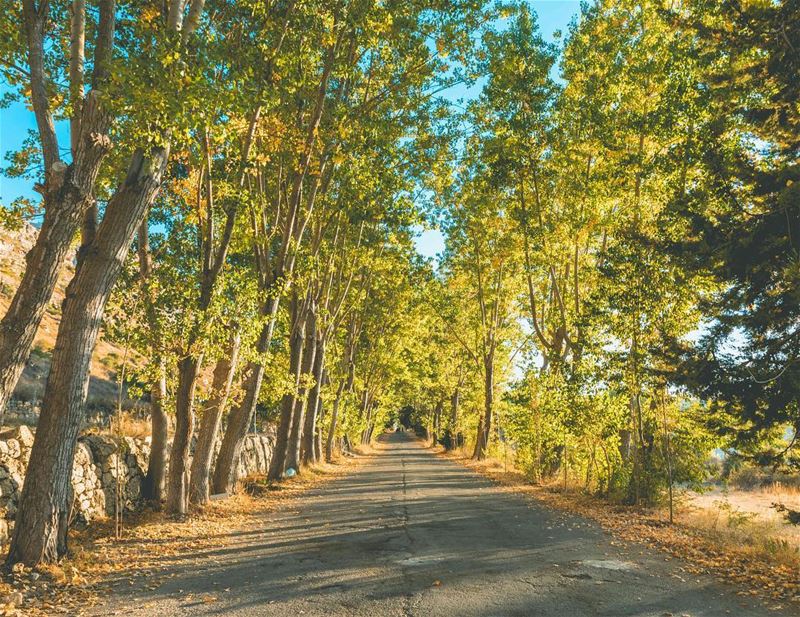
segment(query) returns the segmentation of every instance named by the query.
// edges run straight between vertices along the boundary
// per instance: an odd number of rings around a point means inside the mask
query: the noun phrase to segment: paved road
[[[176,568],[175,575],[156,591],[132,588],[125,596],[116,597],[97,614],[153,615],[316,616],[545,616],[560,617],[601,616],[710,616],[743,615],[756,617],[776,614],[737,596],[734,590],[709,580],[681,580],[680,563],[646,547],[611,545],[609,537],[591,522],[538,507],[525,498],[505,493],[456,463],[435,456],[404,434],[383,435],[379,454],[351,474],[304,495],[283,514],[270,516],[261,529],[243,532],[241,540]],[[206,604],[185,595],[224,590],[217,601]]]

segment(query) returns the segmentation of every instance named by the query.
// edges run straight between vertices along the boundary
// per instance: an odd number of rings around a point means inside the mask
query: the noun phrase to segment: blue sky
[[[14,103],[8,108],[0,110],[0,152],[3,158],[0,164],[4,169],[7,165],[5,159],[6,153],[20,148],[30,131],[36,129],[33,113],[27,109],[24,103]],[[541,31],[546,40],[553,41],[553,33],[559,30],[565,32],[572,17],[578,13],[581,4],[576,0],[531,0],[530,4],[537,13]],[[33,181],[22,178],[9,178],[0,173],[0,206],[6,206],[19,197],[26,197],[33,200],[38,200],[38,195],[32,191]],[[426,257],[434,257],[444,249],[443,238],[439,230],[421,230],[416,242],[418,251]],[[63,122],[57,126],[61,147],[69,147],[69,137],[67,124]],[[454,99],[464,97],[465,91],[454,91],[451,95]],[[0,81],[0,93],[7,91],[5,84]]]
[[[553,43],[555,31],[560,31],[566,36],[568,26],[573,17],[580,12],[580,2],[576,0],[530,0],[529,4],[537,14],[540,30],[544,39]],[[420,229],[420,233],[416,240],[417,251],[425,257],[434,258],[444,250],[444,237],[438,229]],[[466,91],[462,88],[457,88],[451,95],[454,99],[476,94],[479,88],[474,88],[470,91]]]

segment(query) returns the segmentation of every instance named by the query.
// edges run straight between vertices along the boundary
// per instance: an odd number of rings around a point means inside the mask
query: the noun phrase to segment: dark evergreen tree
[[[800,422],[800,223],[800,78],[800,7],[796,0],[777,2],[709,2],[697,5],[690,20],[702,67],[698,87],[707,105],[686,155],[696,172],[678,192],[669,214],[680,237],[672,246],[675,255],[689,267],[709,273],[719,283],[718,292],[702,299],[703,312],[709,316],[708,327],[696,345],[678,347],[683,360],[677,378],[708,402],[714,423],[737,436],[740,445],[791,425],[796,435]],[[787,450],[766,453],[774,461]]]

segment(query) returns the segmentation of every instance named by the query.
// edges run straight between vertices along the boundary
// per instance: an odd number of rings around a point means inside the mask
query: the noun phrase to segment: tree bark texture
[[[66,528],[70,507],[70,481],[77,436],[83,416],[88,388],[91,355],[95,345],[107,300],[122,268],[134,235],[158,191],[169,154],[169,147],[153,147],[147,154],[139,149],[132,158],[126,178],[109,202],[96,238],[67,288],[61,323],[54,349],[38,425],[18,509],[15,527],[7,563],[22,562],[29,566],[57,560],[66,551]]]
[[[309,394],[303,430],[301,454],[303,464],[309,464],[316,462],[318,458],[316,451],[317,423],[321,400],[320,396],[325,366],[325,345],[323,340],[317,336],[315,343],[316,349],[312,371],[314,383],[310,390]]]
[[[190,472],[190,503],[203,504],[208,502],[210,496],[209,485],[209,478],[214,446],[219,431],[219,427],[229,398],[238,361],[239,350],[241,345],[241,336],[238,328],[232,333],[228,354],[217,361],[214,371],[211,397],[205,407],[200,422],[200,427]]]
[[[159,505],[163,498],[166,473],[166,466],[168,446],[168,434],[169,422],[165,407],[167,394],[165,361],[161,360],[158,367],[159,372],[156,380],[151,386],[151,446],[147,472],[142,485],[142,494],[144,498]]]
[[[333,458],[334,444],[338,418],[339,409],[346,385],[343,379],[339,384],[332,406],[331,413],[331,418],[326,439],[325,452],[325,458],[326,462],[331,462]]]
[[[138,230],[138,251],[140,281],[149,331],[151,350],[156,371],[156,376],[150,387],[151,405],[151,448],[147,472],[142,487],[143,497],[160,507],[164,494],[168,445],[168,434],[169,424],[166,411],[167,385],[166,363],[163,347],[163,339],[155,304],[155,299],[150,287],[153,268],[149,240],[149,228],[146,216]]]
[[[279,480],[284,473],[296,397],[299,390],[303,350],[305,323],[297,323],[293,329],[290,341],[290,374],[295,376],[294,392],[286,393],[281,402],[281,414],[268,475],[268,480]]]
[[[232,493],[236,487],[238,466],[237,464],[247,430],[255,415],[257,404],[265,369],[263,360],[259,359],[248,364],[242,386],[244,393],[242,400],[238,405],[234,406],[229,414],[227,425],[216,461],[212,482],[213,493]],[[261,332],[256,347],[257,356],[262,359],[268,351],[272,340],[279,302],[277,298],[271,298],[265,306],[265,313],[268,319]]]
[[[189,454],[195,419],[193,410],[196,391],[196,386],[202,364],[202,354],[190,354],[181,359],[178,363],[178,383],[175,400],[175,430],[172,443],[167,483],[166,511],[176,515],[185,515],[188,509],[188,472]]]
[[[485,361],[485,375],[484,386],[485,390],[484,403],[484,415],[482,421],[479,425],[478,435],[473,458],[477,460],[484,460],[490,440],[493,421],[494,399],[494,367],[493,358],[490,358]]]
[[[285,465],[286,469],[291,468],[300,473],[300,452],[303,435],[305,415],[310,412],[309,403],[309,393],[308,380],[312,377],[316,359],[317,347],[316,343],[317,327],[316,314],[310,310],[306,320],[306,333],[303,351],[303,359],[298,392],[295,398],[295,403]]]

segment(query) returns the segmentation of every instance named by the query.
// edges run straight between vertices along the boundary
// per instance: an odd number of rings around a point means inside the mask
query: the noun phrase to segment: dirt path
[[[151,582],[121,581],[107,604],[93,613],[99,615],[264,615],[443,616],[533,616],[574,617],[594,615],[623,616],[708,616],[745,615],[755,617],[778,614],[737,595],[735,589],[685,574],[677,560],[643,547],[615,542],[591,522],[536,506],[527,499],[503,492],[465,468],[432,454],[403,433],[382,436],[379,454],[348,476],[336,480],[288,504],[285,511],[263,520],[263,527],[237,531],[234,543],[167,563],[166,577],[156,590]]]

